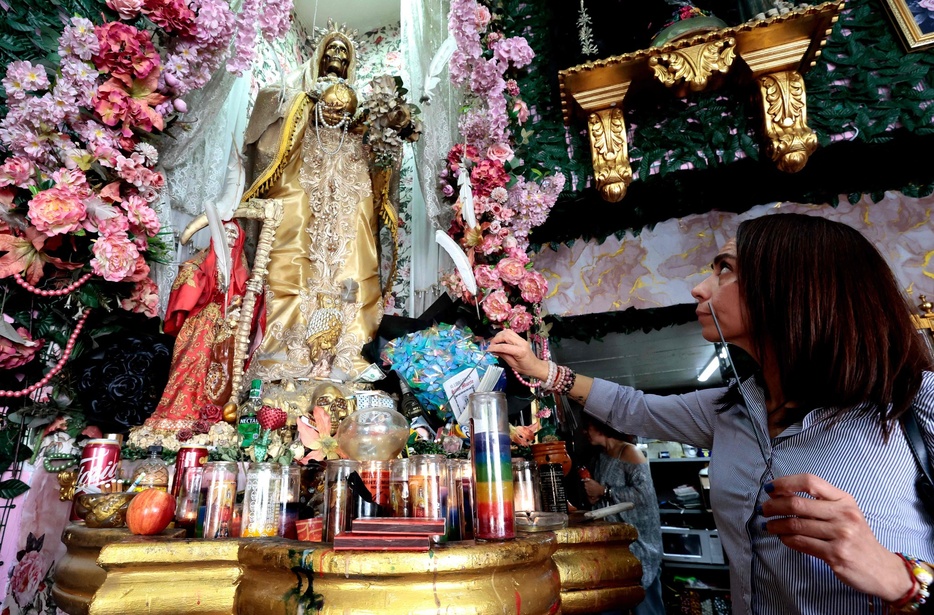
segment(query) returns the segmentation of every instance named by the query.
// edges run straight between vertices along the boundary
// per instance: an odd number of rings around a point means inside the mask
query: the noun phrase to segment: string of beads
[[[77,338],[81,331],[91,311],[86,309],[81,316],[73,332],[67,341],[61,357],[54,367],[44,376],[40,380],[26,388],[18,391],[0,390],[0,398],[5,397],[12,397],[16,398],[28,396],[35,391],[45,387],[64,367],[73,351]]]

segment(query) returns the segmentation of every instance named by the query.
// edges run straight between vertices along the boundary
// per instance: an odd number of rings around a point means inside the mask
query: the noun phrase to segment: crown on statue
[[[316,48],[325,40],[336,34],[340,34],[352,43],[357,44],[358,30],[348,28],[346,24],[337,25],[333,19],[329,17],[326,28],[314,27],[313,46]]]

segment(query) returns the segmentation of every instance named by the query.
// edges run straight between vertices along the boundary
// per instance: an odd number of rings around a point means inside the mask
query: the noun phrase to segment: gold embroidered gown
[[[285,107],[278,107],[277,92],[261,91],[246,135],[247,171],[254,179],[243,200],[255,197],[282,199],[284,207],[283,219],[277,229],[270,255],[265,291],[265,321],[258,347],[255,339],[245,382],[255,377],[268,381],[330,373],[331,364],[349,376],[355,375],[367,364],[360,355],[361,347],[373,337],[381,319],[382,309],[377,244],[377,223],[367,156],[361,135],[316,120],[315,104],[306,93],[295,94]],[[287,109],[283,117],[275,109]]]

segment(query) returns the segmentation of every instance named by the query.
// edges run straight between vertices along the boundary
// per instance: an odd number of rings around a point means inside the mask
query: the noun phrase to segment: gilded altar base
[[[526,535],[505,543],[451,543],[426,552],[390,552],[334,551],[329,544],[309,543],[280,539],[199,540],[135,537],[124,535],[104,536],[75,523],[62,536],[69,550],[56,574],[56,599],[62,596],[61,608],[71,615],[111,615],[142,611],[153,615],[187,613],[289,615],[301,613],[386,615],[431,613],[536,615],[596,612],[610,606],[627,609],[642,600],[641,567],[627,548],[637,532],[626,524],[596,524],[546,533]]]

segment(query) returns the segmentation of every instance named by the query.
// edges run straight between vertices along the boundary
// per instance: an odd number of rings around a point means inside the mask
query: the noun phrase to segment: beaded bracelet
[[[927,600],[930,594],[929,589],[934,577],[925,567],[921,560],[909,555],[898,553],[897,555],[902,559],[913,580],[912,588],[903,598],[890,604],[890,610],[894,613],[916,613]]]
[[[565,366],[556,366],[556,375],[552,381],[551,370],[549,372],[549,380],[543,384],[543,390],[549,391],[554,393],[563,394],[567,394],[574,386],[576,379],[576,375],[574,371]]]

